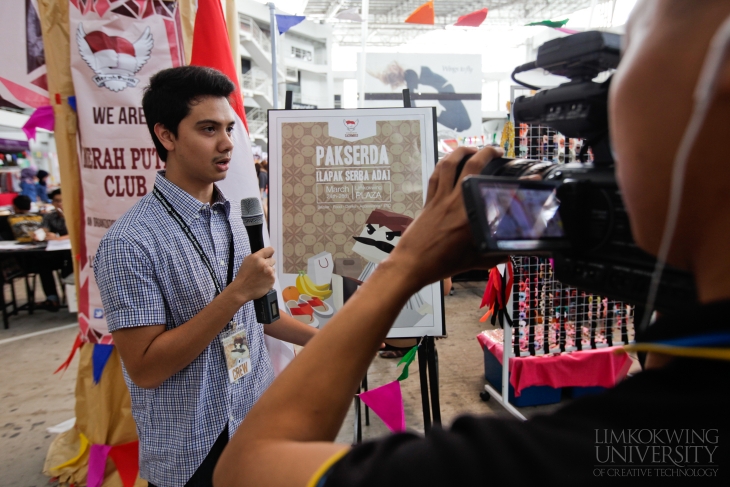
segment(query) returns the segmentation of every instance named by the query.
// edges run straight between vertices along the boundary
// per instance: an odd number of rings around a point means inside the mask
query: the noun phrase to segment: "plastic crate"
[[[510,383],[509,388],[509,402],[516,407],[520,407],[533,406],[557,403],[561,401],[562,389],[548,386],[534,386],[523,389],[519,397],[515,397],[515,392],[513,387]],[[502,365],[494,355],[485,347],[483,347],[485,371],[485,379],[497,390],[501,393],[502,389]]]

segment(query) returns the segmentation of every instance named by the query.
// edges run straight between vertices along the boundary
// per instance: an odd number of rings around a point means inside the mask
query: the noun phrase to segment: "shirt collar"
[[[230,215],[230,203],[217,185],[214,185],[214,196],[215,200],[213,205],[203,204],[191,195],[167,179],[165,170],[159,170],[156,175],[155,186],[168,201],[173,208],[179,213],[185,222],[189,224],[199,215],[201,211],[211,206],[214,208],[219,208],[225,213],[227,220]]]

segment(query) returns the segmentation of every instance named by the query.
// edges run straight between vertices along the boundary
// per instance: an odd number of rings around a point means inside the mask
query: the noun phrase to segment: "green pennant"
[[[527,26],[545,26],[553,28],[557,28],[562,27],[570,20],[565,18],[564,20],[556,21],[546,20],[524,24]]]
[[[405,362],[405,365],[402,372],[396,381],[401,381],[409,377],[409,366],[415,358],[419,345],[416,345],[409,350],[401,359],[398,363],[397,366]]]

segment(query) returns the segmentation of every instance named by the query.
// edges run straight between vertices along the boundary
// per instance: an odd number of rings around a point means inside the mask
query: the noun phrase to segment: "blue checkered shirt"
[[[248,302],[235,314],[233,321],[246,329],[253,371],[233,384],[229,382],[223,351],[219,339],[214,339],[192,363],[154,389],[144,389],[134,384],[124,367],[124,377],[131,393],[132,409],[140,442],[140,476],[160,487],[183,486],[198,468],[227,423],[232,436],[253,405],[273,380],[274,374],[265,346],[263,325],[257,323],[252,302]],[[178,225],[151,192],[144,197],[114,224],[101,241],[94,262],[94,270],[110,332],[131,327],[165,324],[168,330],[186,323],[214,299],[216,292],[211,276],[200,256]],[[250,254],[250,246],[238,206],[232,206],[218,190],[214,205],[203,204],[165,178],[163,170],[157,174],[155,185],[188,225],[211,262],[221,284],[225,286],[231,233],[234,241],[234,271],[238,270],[244,257]]]

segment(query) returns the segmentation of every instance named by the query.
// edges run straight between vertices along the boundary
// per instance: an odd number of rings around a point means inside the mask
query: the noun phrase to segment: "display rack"
[[[551,259],[541,257],[511,257],[514,283],[506,292],[507,302],[500,321],[501,329],[490,332],[491,338],[502,343],[502,390],[498,391],[490,384],[485,384],[485,391],[519,419],[526,419],[509,401],[509,367],[505,367],[513,357],[525,357],[554,356],[604,348],[631,342],[634,336],[634,306],[568,286],[555,279]],[[506,284],[509,280],[507,266],[501,266],[502,282]]]

